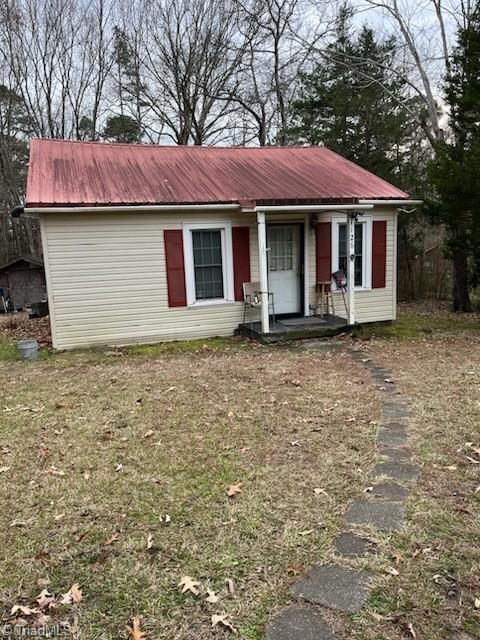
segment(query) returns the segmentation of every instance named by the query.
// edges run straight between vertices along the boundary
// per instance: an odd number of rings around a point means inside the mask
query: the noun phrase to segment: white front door
[[[267,227],[268,263],[268,272],[269,290],[274,296],[275,314],[299,313],[301,309],[301,247],[300,243],[301,233],[301,225],[291,224],[272,224]]]

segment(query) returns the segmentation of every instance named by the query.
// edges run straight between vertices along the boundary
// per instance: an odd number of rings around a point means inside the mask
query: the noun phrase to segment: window
[[[363,287],[363,269],[364,237],[364,223],[355,223],[355,256],[354,279],[356,287]],[[338,268],[343,271],[346,276],[347,274],[347,263],[348,249],[347,228],[347,224],[338,224]]]
[[[200,223],[198,224],[185,224],[183,229],[187,301],[188,306],[199,304],[216,304],[234,300],[233,285],[233,269],[231,223]]]
[[[192,231],[193,256],[195,283],[195,294],[196,300],[200,300],[220,298],[224,298],[223,271],[221,232],[218,228],[210,230],[204,230]]]
[[[371,288],[371,255],[372,227],[371,218],[364,216],[360,221],[355,223],[355,249],[354,280],[355,288]],[[344,218],[341,220],[332,220],[332,271],[342,270],[347,276],[349,249],[349,244],[347,234],[347,225]]]
[[[270,227],[268,232],[270,249],[269,256],[269,271],[289,271],[293,269],[293,252],[294,248],[293,235],[293,231],[292,227]]]

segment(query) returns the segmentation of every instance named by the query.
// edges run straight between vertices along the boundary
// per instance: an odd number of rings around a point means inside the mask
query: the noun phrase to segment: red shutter
[[[168,296],[169,307],[183,307],[187,305],[186,296],[185,273],[183,243],[183,235],[182,230],[164,230],[164,238],[167,278]]]
[[[317,282],[324,281],[330,281],[332,272],[331,263],[331,222],[318,223],[315,227],[316,239],[316,276]]]
[[[387,227],[386,221],[373,221],[372,238],[372,288],[384,288],[386,285],[386,249]]]
[[[242,227],[232,227],[233,262],[234,276],[234,295],[236,301],[243,301],[243,282],[250,282],[250,242],[249,227],[244,226]]]

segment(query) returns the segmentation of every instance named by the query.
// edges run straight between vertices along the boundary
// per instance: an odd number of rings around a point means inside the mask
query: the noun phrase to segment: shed
[[[0,267],[0,289],[2,289],[5,300],[8,296],[11,302],[12,308],[18,310],[23,309],[33,303],[46,300],[47,295],[44,265],[42,259],[34,256],[22,255]]]

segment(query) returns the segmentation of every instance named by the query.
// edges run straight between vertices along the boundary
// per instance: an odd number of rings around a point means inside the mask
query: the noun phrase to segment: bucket
[[[19,353],[22,360],[31,361],[35,360],[38,355],[38,342],[32,338],[28,340],[22,340],[17,343],[17,349]]]

